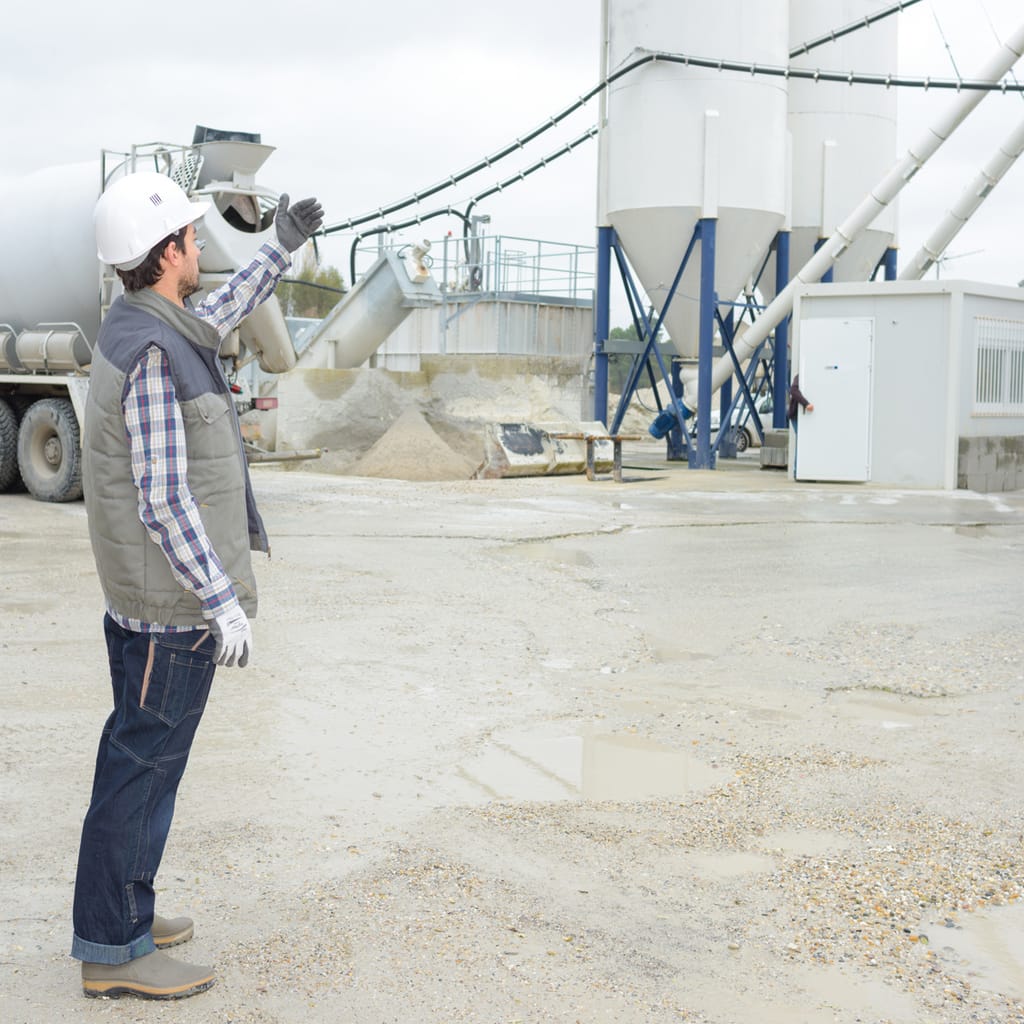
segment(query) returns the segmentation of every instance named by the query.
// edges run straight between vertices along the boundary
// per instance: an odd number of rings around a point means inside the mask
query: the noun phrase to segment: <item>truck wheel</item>
[[[71,402],[66,399],[48,398],[35,401],[24,414],[18,434],[18,459],[22,477],[29,492],[39,500],[54,502],[67,502],[79,499],[83,492],[82,481],[80,435],[77,419]]]
[[[13,410],[7,401],[0,399],[0,494],[8,491],[15,485],[19,478],[17,451],[18,427],[17,418]]]

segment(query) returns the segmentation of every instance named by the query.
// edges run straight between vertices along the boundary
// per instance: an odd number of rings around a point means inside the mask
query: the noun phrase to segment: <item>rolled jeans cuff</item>
[[[151,932],[145,934],[127,945],[117,946],[96,943],[81,939],[76,933],[73,937],[71,956],[85,962],[116,966],[123,964],[155,951],[156,947]]]

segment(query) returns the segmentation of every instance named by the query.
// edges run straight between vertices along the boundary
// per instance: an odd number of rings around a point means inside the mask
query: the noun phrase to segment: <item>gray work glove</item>
[[[275,223],[278,239],[283,247],[292,253],[300,248],[323,223],[323,209],[317,199],[309,198],[298,201],[289,208],[289,194],[281,194],[275,218]]]

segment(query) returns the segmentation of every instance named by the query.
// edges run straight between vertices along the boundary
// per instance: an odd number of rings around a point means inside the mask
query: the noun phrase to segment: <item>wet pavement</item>
[[[222,978],[211,991],[171,1009],[183,1022],[446,1021],[950,1022],[1022,1020],[1020,940],[1024,674],[1020,642],[1024,492],[996,495],[794,483],[748,456],[711,473],[663,462],[655,445],[627,448],[623,484],[579,477],[426,484],[334,477],[261,466],[253,474],[274,552],[256,565],[262,595],[250,668],[219,671],[182,790],[160,881],[161,907],[195,913],[197,937],[183,952],[216,962]],[[0,496],[2,655],[0,1020],[44,1024],[73,1011],[75,1020],[107,1019],[114,1004],[82,1000],[68,951],[70,890],[96,739],[108,706],[99,606],[82,505],[52,506]]]

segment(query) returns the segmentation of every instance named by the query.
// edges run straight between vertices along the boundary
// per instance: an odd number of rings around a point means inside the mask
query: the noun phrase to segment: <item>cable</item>
[[[962,79],[905,78],[896,75],[862,74],[854,71],[840,72],[807,69],[704,58],[639,48],[635,51],[644,55],[615,71],[576,101],[538,127],[470,167],[404,199],[322,229],[316,234],[327,235],[352,229],[421,202],[428,197],[453,186],[495,163],[529,143],[579,109],[597,94],[619,79],[650,63],[675,63],[690,67],[722,71],[732,71],[787,79],[794,79],[896,88],[940,89],[1024,93],[1024,86],[1017,81],[1010,85],[1005,79],[997,83]]]
[[[299,278],[285,277],[278,278],[279,283],[298,285],[315,289],[341,294],[346,294],[348,289],[330,286],[303,280]]]
[[[887,8],[874,14],[868,15],[840,29],[833,30],[814,40],[806,42],[790,51],[789,57],[794,58],[822,45],[835,41],[844,36],[868,27],[877,22],[896,13],[901,13],[906,9],[920,2],[920,0],[899,0]]]
[[[979,4],[991,30],[993,35],[997,42],[1001,42],[1000,38],[987,8],[983,2],[979,0]],[[1012,68],[1009,73],[1015,83],[1019,85],[1019,81],[1014,70]],[[1021,92],[1022,99],[1024,99],[1024,92]]]
[[[350,268],[351,282],[355,282],[355,260],[358,244],[369,235],[389,233],[407,228],[436,217],[448,215],[460,218],[467,231],[471,228],[469,212],[478,202],[523,180],[531,174],[546,167],[555,160],[571,152],[580,144],[598,133],[597,126],[593,126],[578,137],[568,142],[560,149],[541,158],[532,165],[497,183],[472,197],[465,213],[448,206],[397,224],[386,224],[361,233],[354,238],[350,251]]]
[[[948,41],[944,33],[936,11],[932,6],[932,15],[946,51],[948,55],[955,74],[960,78],[960,73]]]

